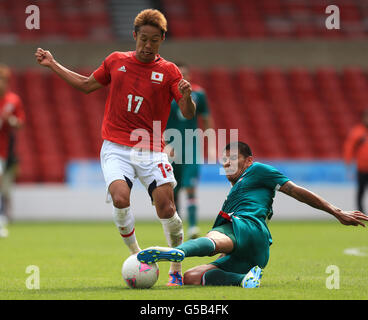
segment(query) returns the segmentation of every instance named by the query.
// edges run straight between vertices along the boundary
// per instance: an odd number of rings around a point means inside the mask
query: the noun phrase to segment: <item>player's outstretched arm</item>
[[[186,119],[191,119],[195,116],[196,110],[196,105],[191,96],[192,89],[190,83],[183,79],[179,82],[178,87],[179,90],[183,96],[179,101],[178,104],[181,111],[183,115]]]
[[[81,91],[85,93],[89,93],[98,89],[103,86],[91,75],[88,77],[79,74],[69,70],[60,64],[55,60],[50,52],[42,49],[38,48],[35,54],[37,60],[40,65],[50,68],[53,71],[64,80],[71,85]]]
[[[290,181],[288,181],[278,190],[288,195],[317,209],[322,210],[333,215],[337,219],[344,225],[351,225],[356,226],[360,225],[365,227],[365,224],[360,220],[368,221],[368,216],[359,211],[344,211],[336,207],[328,202],[318,195],[302,187],[301,187]]]

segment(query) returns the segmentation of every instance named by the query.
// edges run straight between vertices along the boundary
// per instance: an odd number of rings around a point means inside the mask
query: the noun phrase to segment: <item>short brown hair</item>
[[[9,79],[11,74],[10,69],[9,67],[4,64],[0,64],[0,78],[2,78],[6,80],[7,82]]]
[[[134,21],[134,29],[136,33],[138,32],[140,27],[144,25],[150,25],[159,28],[161,31],[162,36],[166,31],[167,33],[167,21],[165,17],[159,10],[155,9],[146,9],[142,11],[136,16],[136,17]]]
[[[225,147],[226,152],[232,148],[237,148],[239,153],[240,154],[244,156],[245,158],[253,155],[251,149],[248,144],[245,143],[240,141],[235,141],[228,143]]]

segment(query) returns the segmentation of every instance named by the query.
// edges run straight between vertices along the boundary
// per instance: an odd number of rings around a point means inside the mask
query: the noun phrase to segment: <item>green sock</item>
[[[189,227],[193,227],[197,225],[197,208],[196,204],[191,204],[187,206],[188,216]]]
[[[187,208],[188,216],[189,227],[193,227],[197,225],[197,207],[195,194],[190,192],[189,194],[188,192],[188,204]]]
[[[216,286],[240,286],[242,281],[245,276],[245,274],[234,273],[232,272],[227,272],[220,269],[212,269],[206,272],[205,272],[202,278],[202,285],[207,286],[215,285]]]
[[[176,249],[182,250],[184,253],[186,257],[190,257],[197,256],[199,257],[204,256],[208,256],[212,254],[215,250],[215,244],[210,238],[204,237],[200,237],[202,238],[199,238],[187,241],[176,247]]]

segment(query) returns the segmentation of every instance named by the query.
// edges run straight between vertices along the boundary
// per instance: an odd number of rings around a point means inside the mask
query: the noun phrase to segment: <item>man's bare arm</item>
[[[195,116],[196,110],[196,105],[191,96],[192,89],[190,83],[183,79],[179,82],[178,87],[179,91],[182,93],[183,97],[179,100],[178,104],[181,111],[183,115],[186,119],[191,119]]]
[[[336,217],[342,224],[347,225],[355,225],[353,226],[361,225],[365,228],[365,224],[359,220],[368,221],[368,217],[360,211],[344,211],[338,208],[327,201],[318,195],[302,187],[301,187],[290,181],[288,181],[278,190],[294,198],[299,201],[307,204],[314,208],[327,212]]]
[[[72,86],[81,91],[85,93],[89,93],[98,89],[103,86],[91,75],[88,77],[81,75],[66,68],[57,62],[53,57],[51,53],[40,48],[38,48],[35,55],[39,64],[49,68],[53,71],[64,80]]]

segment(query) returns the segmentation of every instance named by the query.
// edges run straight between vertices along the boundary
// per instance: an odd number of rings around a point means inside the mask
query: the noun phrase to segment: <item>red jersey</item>
[[[6,159],[8,155],[9,143],[10,134],[13,129],[10,125],[8,121],[2,119],[3,114],[10,114],[16,118],[18,123],[23,123],[25,119],[25,114],[23,109],[23,105],[19,96],[12,92],[9,91],[5,93],[3,97],[0,97],[0,158]]]
[[[120,144],[133,147],[139,147],[156,151],[162,151],[165,145],[163,135],[170,112],[172,99],[178,102],[182,97],[177,85],[183,76],[176,65],[167,61],[158,55],[152,63],[142,63],[135,57],[135,51],[130,52],[114,52],[105,59],[101,65],[93,74],[94,78],[103,85],[111,84],[106,103],[102,129],[102,138]]]

